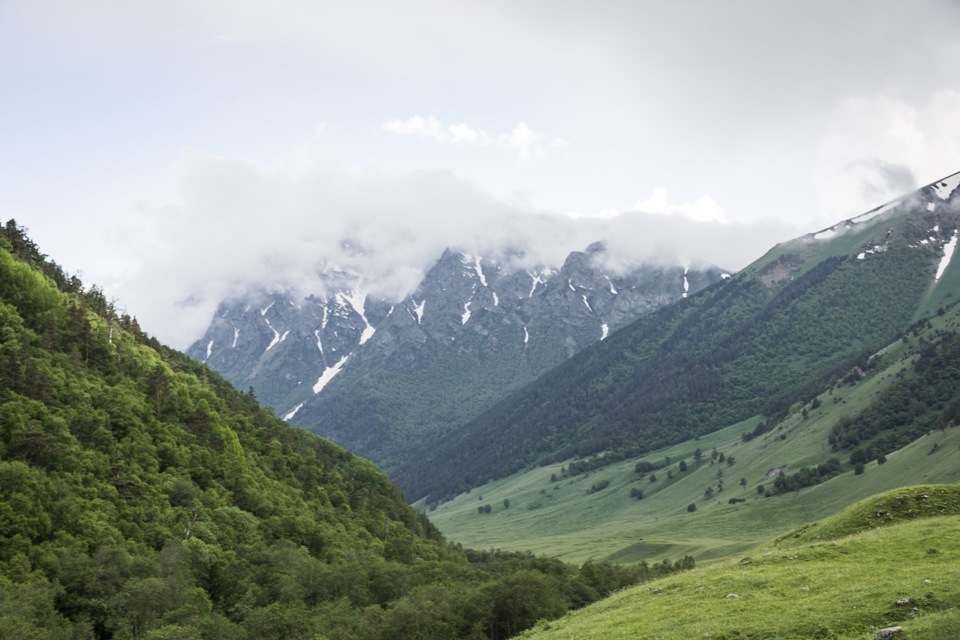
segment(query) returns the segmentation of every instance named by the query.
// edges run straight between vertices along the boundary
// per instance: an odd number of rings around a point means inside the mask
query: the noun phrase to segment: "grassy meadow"
[[[855,474],[844,452],[832,453],[827,441],[830,430],[842,417],[854,415],[878,399],[912,361],[908,349],[919,337],[893,343],[877,356],[882,364],[855,385],[836,385],[805,406],[799,407],[770,431],[745,443],[741,437],[760,421],[759,416],[695,440],[634,459],[619,462],[572,477],[565,476],[566,463],[539,467],[488,484],[440,505],[428,515],[448,538],[470,548],[526,550],[576,563],[593,559],[619,562],[656,561],[691,554],[701,563],[735,554],[788,530],[835,513],[852,503],[882,491],[924,482],[960,482],[960,428],[935,430],[888,456],[885,463],[869,462],[861,475]],[[823,462],[833,455],[844,462],[844,473],[821,484],[786,494],[763,498],[757,486],[771,487],[777,468],[790,472]],[[668,458],[671,464],[641,478],[634,468],[639,459],[661,464]],[[959,321],[955,311],[934,319],[933,328],[955,328]],[[704,453],[699,465],[692,458],[697,447]],[[714,448],[727,462],[710,459]],[[631,490],[643,490],[643,499],[631,497]],[[688,465],[685,473],[678,468],[681,459]],[[490,513],[480,513],[478,507],[490,506]],[[714,491],[711,498],[704,497],[708,486]],[[696,504],[696,512],[688,512],[689,504]],[[743,501],[730,505],[731,497]],[[593,490],[606,481],[605,489]]]
[[[960,629],[960,517],[926,519],[875,530],[833,541],[797,546],[762,546],[741,557],[620,592],[611,598],[550,623],[542,623],[521,638],[548,640],[610,638],[686,639],[693,638],[731,639],[736,638],[830,638],[839,640],[875,638],[878,630],[896,625],[903,626],[905,639],[957,638]]]

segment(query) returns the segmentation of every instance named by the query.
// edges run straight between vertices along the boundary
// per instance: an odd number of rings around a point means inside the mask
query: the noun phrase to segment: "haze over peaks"
[[[796,234],[787,224],[770,221],[751,224],[721,223],[722,210],[709,199],[687,204],[670,203],[662,190],[649,202],[648,211],[609,211],[601,216],[536,212],[493,198],[472,183],[447,171],[403,171],[381,168],[350,169],[335,163],[305,160],[268,170],[241,161],[196,156],[184,162],[178,205],[143,209],[137,224],[118,225],[117,265],[138,264],[135,274],[125,269],[104,285],[119,296],[152,331],[182,349],[202,334],[220,301],[254,290],[295,291],[302,296],[325,293],[320,273],[341,270],[363,277],[371,293],[395,303],[411,293],[437,258],[448,246],[525,267],[562,263],[567,254],[600,240],[606,245],[606,269],[623,272],[647,262],[684,265],[696,260],[733,270],[776,241]]]

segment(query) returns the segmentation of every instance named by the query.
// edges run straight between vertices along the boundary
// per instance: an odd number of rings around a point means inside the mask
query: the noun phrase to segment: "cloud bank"
[[[960,168],[960,91],[939,91],[918,108],[888,97],[854,98],[844,101],[832,115],[829,126],[817,145],[812,179],[825,212],[833,219],[847,218],[877,206],[956,171]]]
[[[354,169],[335,163],[301,158],[277,168],[266,169],[236,160],[194,155],[184,159],[180,171],[178,202],[165,207],[144,207],[136,220],[115,221],[108,236],[111,251],[124,269],[103,283],[149,331],[172,345],[183,349],[202,334],[220,301],[254,288],[322,294],[320,271],[338,269],[364,274],[370,291],[396,301],[412,291],[447,246],[502,259],[521,248],[523,265],[559,265],[570,251],[581,250],[596,240],[608,246],[610,265],[624,269],[649,261],[706,262],[730,269],[740,268],[775,243],[799,233],[781,222],[741,224],[725,222],[720,207],[707,197],[691,204],[670,204],[662,189],[638,204],[650,210],[609,210],[592,215],[526,211],[494,198],[467,180],[445,171],[403,171],[373,167]]]
[[[384,132],[427,139],[440,143],[487,146],[516,150],[520,160],[543,159],[546,146],[558,148],[566,147],[568,143],[563,138],[555,137],[551,139],[546,135],[529,127],[526,123],[521,121],[508,133],[493,136],[481,129],[475,128],[464,122],[453,125],[445,126],[435,117],[414,116],[405,120],[393,119],[384,122],[381,128]]]

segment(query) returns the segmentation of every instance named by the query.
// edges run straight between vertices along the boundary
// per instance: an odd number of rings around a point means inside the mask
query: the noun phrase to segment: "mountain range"
[[[205,335],[188,349],[187,353],[215,368],[239,388],[252,388],[259,399],[291,423],[318,433],[374,461],[389,471],[419,457],[439,436],[470,420],[491,404],[579,351],[632,321],[729,276],[720,269],[649,264],[623,272],[608,267],[609,257],[602,244],[593,244],[582,252],[572,252],[561,266],[520,267],[517,259],[498,260],[451,250],[444,252],[413,293],[393,305],[364,292],[368,284],[361,275],[329,270],[319,275],[315,286],[326,293],[298,297],[288,292],[261,292],[221,304]]]
[[[897,200],[823,230],[778,245],[739,273],[632,323],[600,343],[584,349],[522,389],[496,403],[465,425],[441,438],[428,452],[393,473],[409,499],[435,502],[535,465],[593,456],[596,467],[708,434],[744,420],[773,421],[796,403],[807,401],[838,375],[864,363],[869,356],[896,339],[913,324],[958,301],[960,267],[952,260],[960,226],[960,174],[955,174]]]

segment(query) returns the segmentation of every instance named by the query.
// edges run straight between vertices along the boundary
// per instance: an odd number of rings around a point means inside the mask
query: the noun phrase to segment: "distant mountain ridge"
[[[735,276],[632,323],[608,339],[582,351],[440,441],[423,458],[394,472],[409,499],[440,500],[532,465],[601,454],[607,460],[622,459],[705,434],[757,415],[776,415],[813,391],[827,378],[854,365],[857,360],[887,344],[912,323],[956,302],[960,293],[960,269],[952,259],[960,226],[960,174],[955,174],[864,214],[777,246]]]
[[[290,421],[325,436],[389,469],[419,452],[436,435],[470,419],[490,403],[629,322],[728,276],[721,269],[650,265],[619,273],[605,267],[605,247],[595,243],[582,252],[572,252],[560,267],[523,268],[481,256],[447,249],[413,292],[395,305],[366,294],[362,276],[340,273],[323,275],[326,294],[299,299],[288,293],[262,293],[221,305],[205,335],[186,352],[220,371],[239,388],[253,387],[259,399]]]

